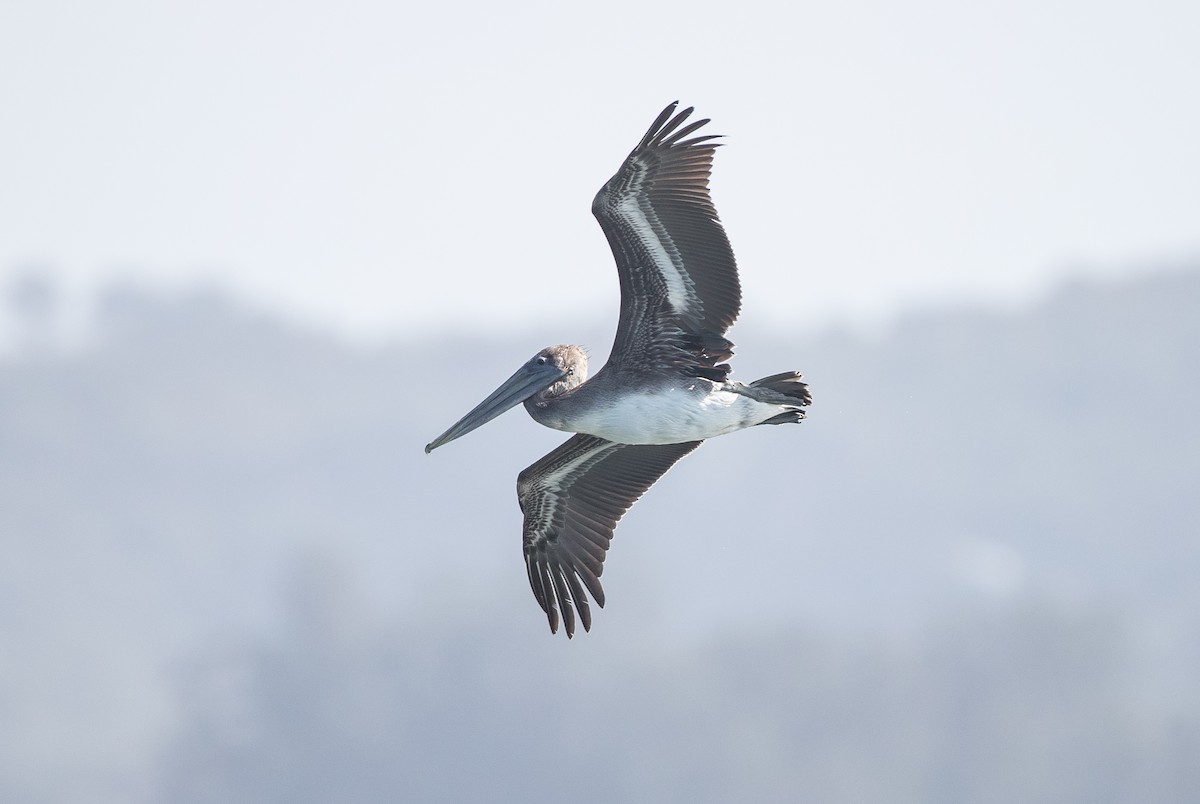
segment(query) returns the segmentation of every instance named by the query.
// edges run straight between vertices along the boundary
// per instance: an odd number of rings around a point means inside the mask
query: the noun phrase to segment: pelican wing
[[[609,364],[618,367],[679,367],[693,374],[720,380],[728,373],[728,366],[717,366],[732,355],[732,344],[723,337],[740,310],[740,288],[734,256],[707,188],[718,135],[689,136],[709,121],[705,119],[685,124],[693,108],[676,113],[677,101],[665,108],[618,171],[595,196],[592,209],[609,242],[617,264],[622,298],[619,324]]]
[[[678,460],[700,445],[700,441],[662,445],[627,445],[610,442],[593,436],[578,434],[519,474],[517,486],[519,504],[524,515],[523,548],[529,580],[536,599],[548,617],[551,632],[557,632],[560,609],[568,638],[574,634],[576,610],[585,631],[590,630],[591,622],[588,594],[602,608],[605,598],[599,579],[616,524],[633,503]]]

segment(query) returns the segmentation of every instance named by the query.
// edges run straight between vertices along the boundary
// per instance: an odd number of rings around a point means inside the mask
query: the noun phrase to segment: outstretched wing
[[[720,381],[728,372],[728,366],[717,365],[732,356],[732,343],[723,337],[740,310],[740,288],[734,256],[709,194],[708,182],[718,135],[688,137],[708,122],[707,118],[684,125],[694,109],[688,108],[676,114],[677,101],[665,108],[618,171],[595,196],[592,209],[609,242],[617,264],[621,290],[620,320],[609,364],[618,368],[675,367]]]
[[[560,609],[568,638],[574,634],[576,609],[585,632],[592,624],[587,594],[603,607],[604,595],[599,579],[616,523],[638,498],[677,461],[698,446],[701,441],[661,445],[630,445],[614,443],[589,435],[578,434],[519,474],[517,486],[519,504],[524,515],[523,548],[529,580],[535,597],[547,615],[552,633],[557,631]]]

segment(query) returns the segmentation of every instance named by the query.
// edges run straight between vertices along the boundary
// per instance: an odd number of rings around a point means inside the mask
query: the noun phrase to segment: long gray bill
[[[565,376],[563,371],[550,363],[540,365],[531,361],[523,366],[490,395],[444,433],[425,446],[426,453],[481,426]]]

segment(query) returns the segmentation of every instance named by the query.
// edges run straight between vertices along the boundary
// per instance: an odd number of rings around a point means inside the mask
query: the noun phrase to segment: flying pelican
[[[602,608],[605,600],[599,579],[616,524],[633,503],[675,463],[707,439],[756,425],[801,422],[812,399],[798,372],[776,374],[748,384],[728,380],[733,344],[723,336],[739,314],[741,294],[735,259],[707,188],[718,135],[690,136],[710,120],[687,123],[692,107],[676,113],[678,102],[666,106],[614,176],[599,191],[591,206],[615,257],[621,288],[620,319],[609,360],[589,381],[585,351],[574,345],[551,346],[538,352],[493,393],[425,448],[426,453],[467,433],[522,402],[537,423],[576,435],[519,474],[516,489],[523,518],[523,549],[529,582],[554,634],[558,629],[560,610],[568,638],[574,635],[576,610],[585,632],[592,626],[588,595]]]

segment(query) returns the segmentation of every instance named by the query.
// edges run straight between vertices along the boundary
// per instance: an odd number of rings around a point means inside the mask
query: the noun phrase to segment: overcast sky
[[[1200,254],[1200,3],[1181,2],[827,3],[430,3],[68,2],[5,0],[0,18],[0,280],[31,265],[47,265],[69,288],[86,289],[117,275],[169,286],[214,281],[283,312],[368,335],[415,327],[460,328],[481,317],[506,322],[616,315],[617,284],[607,247],[589,211],[591,198],[666,103],[677,98],[714,120],[712,130],[729,137],[715,164],[714,195],[742,267],[746,316],[764,323],[870,320],[914,303],[1027,299],[1065,275],[1115,274]]]

